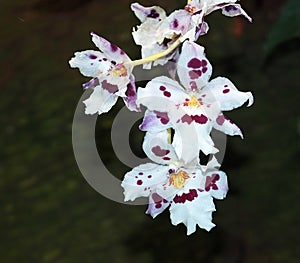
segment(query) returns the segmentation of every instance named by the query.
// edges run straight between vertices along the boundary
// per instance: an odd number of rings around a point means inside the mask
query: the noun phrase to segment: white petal
[[[209,84],[204,87],[201,91],[201,93],[207,95],[202,100],[207,104],[212,103],[217,101],[220,106],[220,110],[224,111],[228,111],[241,106],[248,101],[248,107],[253,104],[253,96],[251,92],[240,92],[229,79],[222,77],[217,77],[209,82]]]
[[[125,97],[123,97],[124,102],[128,109],[132,111],[140,111],[140,109],[137,105],[136,102],[137,96],[135,83],[135,79],[133,75],[132,76],[131,74],[129,83],[127,84],[127,88],[125,92]]]
[[[94,33],[91,33],[92,37],[92,40],[97,47],[112,61],[116,61],[114,62],[119,63],[130,61],[130,60],[126,53],[121,49],[115,45],[111,43],[107,40],[105,38],[101,37]]]
[[[87,51],[75,52],[74,56],[69,62],[70,66],[73,68],[79,68],[80,71],[82,75],[89,77],[96,77],[100,75],[105,75],[108,71],[110,68],[112,64],[111,63],[101,52],[97,51],[89,50],[85,50]]]
[[[169,201],[166,200],[156,193],[154,193],[149,196],[149,203],[148,208],[146,212],[146,214],[149,214],[154,218],[165,210],[169,205],[170,204]]]
[[[189,41],[183,42],[182,51],[178,61],[177,73],[182,84],[187,90],[198,90],[207,84],[210,77],[212,73],[212,66],[206,58],[204,52],[204,48],[201,46]]]
[[[232,17],[242,15],[247,18],[249,22],[252,22],[252,18],[243,10],[239,4],[231,4],[233,5],[228,5],[222,8],[222,14],[227,16]]]
[[[158,6],[146,7],[143,6],[138,3],[135,3],[131,4],[131,9],[139,19],[142,23],[143,22],[147,20],[154,20],[159,21],[165,18],[166,16],[164,9]]]
[[[217,169],[215,168],[219,168],[221,165],[216,158],[214,154],[211,159],[208,162],[204,170],[204,171],[215,170]]]
[[[182,160],[186,163],[192,162],[196,158],[198,159],[199,154],[201,149],[205,155],[212,154],[219,151],[214,147],[214,144],[209,134],[210,134],[212,128],[212,124],[208,117],[201,109],[201,107],[197,108],[193,114],[188,111],[183,109],[183,107],[178,107],[180,108],[170,111],[169,116],[175,130],[173,141],[173,145],[178,158]]]
[[[96,86],[93,92],[89,98],[82,102],[86,105],[85,112],[87,114],[93,114],[98,113],[99,115],[103,113],[108,112],[116,102],[118,98],[118,96],[104,89],[100,86]]]
[[[132,201],[139,197],[145,197],[150,195],[151,191],[154,191],[158,185],[162,184],[167,181],[168,167],[169,166],[165,166],[151,163],[146,163],[148,164],[143,164],[136,167],[131,171],[125,174],[125,176],[121,185],[124,189],[125,201],[131,200]]]
[[[178,159],[172,146],[168,141],[169,134],[166,130],[158,133],[153,133],[147,132],[144,138],[143,147],[143,149],[146,154],[150,159],[156,163],[163,164],[167,164],[178,161]]]
[[[137,95],[137,105],[143,104],[145,106],[150,110],[164,112],[168,111],[173,108],[177,105],[185,101],[185,98],[188,98],[181,86],[175,81],[171,79],[164,76],[160,76],[162,77],[157,77],[148,82],[145,88],[139,88]]]
[[[175,225],[182,223],[187,226],[187,235],[189,235],[196,231],[197,224],[201,228],[202,228],[208,231],[215,226],[211,221],[212,219],[212,212],[215,211],[215,208],[212,197],[208,193],[202,192],[197,191],[197,197],[190,201],[187,200],[183,203],[178,203],[172,202],[170,209],[170,216],[172,224]]]
[[[180,10],[176,10],[169,15],[166,19],[164,19],[160,25],[160,31],[164,33],[163,34],[164,38],[173,39],[174,35],[181,36],[179,35],[184,35],[186,32],[190,30],[191,18],[190,14],[186,11],[187,10],[182,9]]]
[[[236,2],[239,0],[207,0],[202,2],[207,2],[206,12],[205,15],[207,15],[214,11],[218,10],[231,3],[231,4]]]
[[[152,133],[157,133],[172,127],[172,125],[170,122],[167,112],[163,112],[146,110],[145,113],[142,124],[139,126],[140,130],[144,131],[148,131]]]
[[[226,117],[221,113],[216,119],[213,124],[213,128],[214,128],[226,134],[231,136],[238,135],[242,138],[243,138],[243,135],[241,131],[238,126],[231,121],[231,120]]]
[[[227,177],[225,173],[221,171],[216,170],[209,172],[205,173],[205,175],[202,180],[202,187],[204,191],[210,193],[212,197],[216,198],[217,199],[223,199],[225,198],[228,191],[228,186]]]

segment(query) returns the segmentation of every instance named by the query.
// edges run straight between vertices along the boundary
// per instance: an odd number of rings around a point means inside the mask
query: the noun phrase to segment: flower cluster
[[[142,104],[146,109],[140,129],[146,132],[143,144],[143,150],[152,162],[135,167],[125,175],[122,185],[124,189],[125,201],[132,201],[140,197],[149,197],[148,213],[154,218],[169,207],[172,225],[182,223],[186,225],[188,235],[195,232],[197,225],[208,231],[214,226],[212,222],[212,212],[216,210],[212,199],[224,199],[228,190],[227,177],[225,173],[219,170],[220,165],[214,155],[218,152],[211,135],[213,128],[226,134],[243,136],[238,126],[225,116],[223,112],[232,110],[245,104],[252,105],[253,99],[251,92],[240,92],[229,79],[222,77],[211,79],[212,65],[206,57],[203,47],[196,43],[199,37],[206,34],[209,28],[204,18],[214,10],[222,10],[222,15],[231,16],[243,15],[250,21],[252,20],[235,0],[190,0],[183,8],[175,11],[167,16],[165,11],[159,6],[145,7],[137,3],[131,4],[131,9],[142,23],[132,33],[136,44],[141,46],[142,59],[131,60],[123,50],[103,38],[92,33],[92,40],[100,51],[89,50],[77,52],[69,62],[71,67],[77,67],[83,75],[92,78],[82,86],[93,90],[91,96],[84,101],[86,114],[102,113],[108,112],[120,96],[130,111],[139,111]],[[157,65],[166,65],[170,60],[174,63],[169,76],[158,76],[148,82],[145,87],[136,87],[132,68],[142,64],[145,70]],[[211,157],[205,166],[200,164],[200,151]]]

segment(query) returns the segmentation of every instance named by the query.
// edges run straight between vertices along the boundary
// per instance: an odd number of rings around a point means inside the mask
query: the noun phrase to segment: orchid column
[[[232,110],[245,104],[252,105],[253,99],[251,92],[240,92],[229,79],[222,77],[211,79],[212,65],[206,57],[203,47],[194,42],[209,31],[208,24],[204,21],[205,16],[216,10],[222,10],[223,15],[230,16],[244,15],[250,22],[251,19],[236,1],[191,0],[184,7],[167,16],[165,11],[159,6],[145,7],[137,3],[132,4],[131,8],[142,23],[132,32],[136,44],[141,45],[142,59],[131,60],[122,49],[93,33],[92,40],[100,51],[89,50],[77,52],[70,62],[71,67],[78,67],[82,74],[93,78],[83,85],[84,89],[89,88],[94,90],[90,98],[84,101],[87,114],[108,112],[116,102],[118,97],[122,98],[129,110],[140,111],[141,106],[146,107],[144,118],[140,126],[141,130],[146,132],[143,145],[143,150],[153,163],[139,165],[125,175],[122,185],[126,201],[142,197],[149,197],[148,213],[154,218],[169,207],[171,222],[174,226],[181,223],[186,225],[188,234],[195,232],[197,226],[209,231],[214,225],[212,221],[212,212],[216,210],[212,198],[223,199],[228,190],[226,173],[218,170],[220,165],[214,156],[218,151],[211,136],[211,130],[216,129],[227,135],[236,135],[243,136],[239,127],[226,117],[223,112]],[[157,65],[164,65],[171,61],[173,65],[169,69],[170,75],[157,77],[149,81],[146,86],[136,88],[132,71],[135,66],[142,65],[146,71]],[[200,151],[211,156],[210,161],[205,165],[200,164]]]

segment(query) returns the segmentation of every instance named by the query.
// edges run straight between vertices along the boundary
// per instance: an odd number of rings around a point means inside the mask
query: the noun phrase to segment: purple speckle
[[[142,185],[143,183],[143,181],[142,180],[138,180],[137,183],[137,185]]]
[[[225,119],[224,115],[221,115],[217,117],[216,122],[217,124],[221,126],[221,124],[222,126],[225,121]]]
[[[201,77],[202,73],[201,70],[192,70],[190,71],[189,72],[189,77],[192,79],[196,79],[200,77]]]
[[[195,81],[191,81],[190,84],[191,89],[193,90],[197,90],[197,88],[198,90],[197,85]]]
[[[114,93],[118,91],[118,87],[119,86],[108,83],[105,79],[102,83],[102,88],[113,94]]]
[[[159,17],[159,13],[154,9],[151,9],[149,15],[148,13],[147,17],[156,19],[157,18]]]
[[[233,5],[228,5],[230,6],[225,6],[225,8],[224,8],[226,12],[234,12],[238,10],[238,8],[237,7]]]
[[[203,67],[202,70],[203,74],[205,74],[207,72],[208,68],[207,67]]]
[[[197,58],[193,58],[188,62],[187,66],[190,68],[196,68],[194,69],[199,68],[202,66],[202,62],[198,59]]]
[[[167,114],[167,112],[164,112],[154,111],[155,115],[156,113],[157,118],[159,118],[161,123],[165,125],[166,124],[169,122],[169,118]]]
[[[116,45],[113,44],[109,44],[111,45],[111,49],[114,53],[115,52],[119,49],[118,48]]]
[[[181,117],[181,121],[184,123],[191,124],[193,121],[200,124],[206,124],[208,120],[208,118],[204,115],[203,114],[199,115],[188,115],[186,114]]]
[[[195,115],[193,116],[192,114],[193,119],[196,123],[203,124],[207,123],[208,119],[205,115],[201,114],[199,117],[199,115]]]
[[[125,95],[128,97],[135,97],[136,95],[136,89],[134,84],[130,83],[127,85],[127,91],[126,89]]]
[[[156,146],[152,148],[151,151],[157,156],[161,157],[167,155],[170,151],[166,149],[162,149],[160,146]]]
[[[198,196],[197,191],[196,189],[190,189],[188,193],[184,193],[181,195],[176,195],[173,200],[175,204],[176,203],[185,203],[185,201],[190,201],[190,202],[192,201]]]
[[[173,169],[169,169],[168,173],[169,171],[169,175],[170,174],[174,173],[176,171]]]
[[[171,97],[171,93],[169,91],[165,91],[164,90],[163,95],[167,97]]]
[[[91,59],[97,59],[98,57],[96,55],[90,54],[89,57]]]
[[[166,87],[162,86],[161,85],[159,89],[162,91],[165,91],[166,89]]]
[[[211,176],[207,176],[206,179],[205,186],[205,190],[208,191],[211,189],[216,190],[218,190],[218,185],[217,187],[216,183],[220,178],[219,174],[212,174]]]
[[[224,89],[223,92],[225,94],[230,92],[230,89]]]
[[[174,29],[178,27],[179,24],[177,19],[174,19],[172,23],[172,26]]]

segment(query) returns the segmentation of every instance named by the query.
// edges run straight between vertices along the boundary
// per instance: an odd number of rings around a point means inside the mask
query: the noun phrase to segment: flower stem
[[[171,128],[169,128],[167,129],[168,135],[168,143],[171,144],[172,142],[172,137]]]
[[[174,50],[178,45],[182,43],[184,39],[180,37],[174,42],[165,50],[161,52],[151,56],[144,58],[136,60],[135,60],[131,62],[133,66],[136,66],[141,65],[146,63],[151,62],[158,59],[166,56]]]

